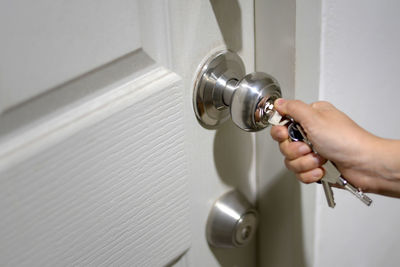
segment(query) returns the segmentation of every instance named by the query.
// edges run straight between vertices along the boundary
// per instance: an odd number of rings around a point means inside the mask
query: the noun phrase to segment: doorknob
[[[198,72],[194,88],[193,100],[194,104],[194,110],[197,118],[206,128],[213,128],[224,122],[230,117],[237,126],[246,131],[258,131],[263,129],[269,125],[268,118],[272,113],[273,103],[276,99],[281,97],[281,90],[277,81],[271,76],[265,73],[259,72],[255,72],[245,75],[245,68],[242,60],[237,54],[230,51],[220,51],[209,58],[203,65]]]
[[[232,190],[221,196],[214,204],[209,215],[206,228],[206,234],[208,243],[215,247],[227,248],[242,247],[250,243],[256,231],[258,219],[258,215],[256,211],[243,195],[236,190]]]

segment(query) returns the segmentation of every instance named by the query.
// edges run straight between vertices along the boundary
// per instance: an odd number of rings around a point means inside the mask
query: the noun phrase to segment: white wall
[[[345,112],[359,124],[375,134],[400,139],[400,127],[398,116],[400,109],[398,102],[400,98],[399,74],[400,66],[400,2],[396,0],[331,0],[327,1],[315,0],[302,0],[297,2],[296,75],[296,97],[308,101],[316,97],[329,101]],[[377,266],[400,266],[400,233],[398,229],[400,220],[400,200],[372,195],[374,201],[371,207],[367,207],[343,190],[334,190],[337,205],[334,210],[327,207],[321,187],[317,186],[314,200],[307,203],[310,209],[315,203],[313,245],[313,266],[319,267],[342,266],[362,267]],[[315,6],[322,8],[315,13]]]

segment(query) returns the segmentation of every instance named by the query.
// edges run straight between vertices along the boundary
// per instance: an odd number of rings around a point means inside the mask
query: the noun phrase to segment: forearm
[[[379,164],[381,172],[383,177],[390,180],[400,180],[400,141],[396,140],[384,139],[380,138],[381,145],[378,149],[379,153],[377,156],[379,156]]]
[[[400,141],[375,137],[373,141],[373,146],[369,147],[369,153],[368,166],[365,170],[364,174],[368,181],[367,184],[368,191],[388,196],[396,197],[400,197]]]

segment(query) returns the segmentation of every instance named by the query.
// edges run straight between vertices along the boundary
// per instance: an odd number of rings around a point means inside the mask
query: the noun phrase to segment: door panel
[[[106,1],[50,1],[46,0],[38,1],[33,4],[29,1],[20,0],[18,1],[2,1],[0,5],[0,30],[2,34],[2,43],[0,51],[0,57],[3,59],[0,64],[0,70],[2,74],[1,95],[3,110],[11,107],[97,67],[113,60],[141,47],[139,18],[138,13],[138,1],[117,0],[112,2]],[[106,19],[117,15],[119,19]]]
[[[8,109],[41,94],[54,89],[97,68],[135,51],[141,49],[157,62],[165,64],[169,54],[169,44],[167,35],[171,31],[166,28],[168,16],[168,7],[166,3],[160,3],[153,5],[140,0],[94,1],[56,1],[42,0],[33,4],[29,1],[23,0],[16,1],[1,1],[0,6],[0,31],[2,35],[0,71],[1,75],[0,92],[0,111]]]
[[[29,79],[30,76],[18,76],[18,92],[12,92],[11,85],[0,84],[0,90],[2,113],[0,117],[0,218],[7,218],[1,221],[0,262],[6,265],[104,265],[159,266],[168,264],[186,266],[217,266],[222,265],[255,266],[255,242],[248,247],[228,250],[210,248],[205,238],[205,226],[208,214],[214,201],[229,189],[240,186],[250,200],[255,200],[255,185],[253,135],[243,133],[228,123],[217,131],[202,128],[193,114],[192,99],[192,87],[198,67],[206,57],[217,50],[233,46],[225,39],[227,28],[217,20],[218,10],[232,11],[239,20],[236,33],[241,36],[239,45],[233,47],[244,59],[248,72],[253,71],[254,53],[253,4],[246,1],[225,1],[218,7],[211,1],[143,1],[127,2],[120,0],[109,8],[97,2],[76,6],[74,2],[57,2],[49,6],[60,12],[69,10],[71,16],[67,20],[77,17],[73,25],[62,24],[62,20],[53,20],[54,25],[46,25],[50,30],[71,31],[74,39],[81,48],[65,54],[53,47],[68,51],[71,42],[56,43],[60,40],[52,35],[32,36],[35,41],[46,47],[45,51],[30,49],[24,51],[40,63],[29,61],[24,70],[44,80]],[[102,18],[98,13],[85,17],[94,28],[77,29],[86,22],[79,14],[90,11],[95,5],[101,5]],[[54,58],[65,61],[62,67],[45,63],[47,51],[52,51]],[[8,58],[0,70],[1,77],[8,75],[3,69],[13,72],[12,58]],[[10,46],[13,54],[20,62],[19,46]],[[115,50],[109,50],[106,39],[115,41]],[[94,41],[99,43],[91,55],[89,49]],[[53,15],[43,14],[43,21],[49,21]],[[240,164],[240,155],[248,156],[244,164]],[[100,34],[101,24],[108,29]],[[85,29],[88,36],[80,39]],[[9,9],[9,13],[16,13],[18,9]],[[228,171],[234,164],[236,172]],[[0,30],[6,32],[11,27],[5,27]],[[35,14],[47,13],[44,9]]]
[[[141,82],[137,80],[118,89],[129,95],[112,100],[88,114],[75,118],[74,122],[48,135],[59,135],[73,127],[74,133],[32,157],[6,169],[1,173],[0,230],[2,237],[1,260],[4,264],[13,266],[28,265],[42,266],[67,265],[94,265],[99,266],[120,265],[159,266],[168,263],[188,249],[190,242],[188,186],[186,160],[184,150],[183,99],[179,76],[163,71],[163,77],[140,88],[134,85]],[[160,97],[172,105],[168,108],[153,104],[154,97]]]

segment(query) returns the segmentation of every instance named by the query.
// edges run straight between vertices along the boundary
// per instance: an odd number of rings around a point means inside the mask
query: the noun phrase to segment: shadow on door
[[[221,180],[230,187],[238,190],[251,201],[254,198],[256,190],[254,181],[249,178],[255,175],[251,173],[255,153],[253,147],[253,136],[237,127],[230,120],[222,125],[216,132],[214,140],[214,160],[217,171]],[[240,248],[219,248],[209,247],[221,266],[236,266],[247,267],[256,266],[256,240],[254,239],[248,246]]]
[[[283,170],[274,177],[265,177],[272,181],[259,192],[258,206],[260,218],[257,249],[258,247],[258,258],[260,262],[259,266],[301,267],[306,267],[304,255],[302,215],[301,206],[301,197],[300,184],[291,172]]]
[[[225,43],[228,49],[235,51],[240,51],[242,48],[242,21],[241,10],[239,4],[237,0],[210,0],[212,7]]]
[[[248,247],[237,249],[219,249],[210,247],[221,266],[261,266],[306,267],[304,255],[300,184],[290,171],[283,169],[270,177],[258,178],[263,180],[257,186],[259,191],[257,202],[260,217],[257,238]],[[251,171],[255,154],[252,135],[239,129],[229,120],[217,130],[214,141],[214,160],[220,179],[227,185],[240,191],[251,200],[256,189],[255,182],[248,179],[253,175]],[[248,258],[249,254],[254,254],[254,262],[243,262],[242,258]],[[274,161],[279,159],[274,159],[269,164],[275,164]],[[270,156],[278,155],[277,151]],[[262,164],[259,159],[256,164]]]

